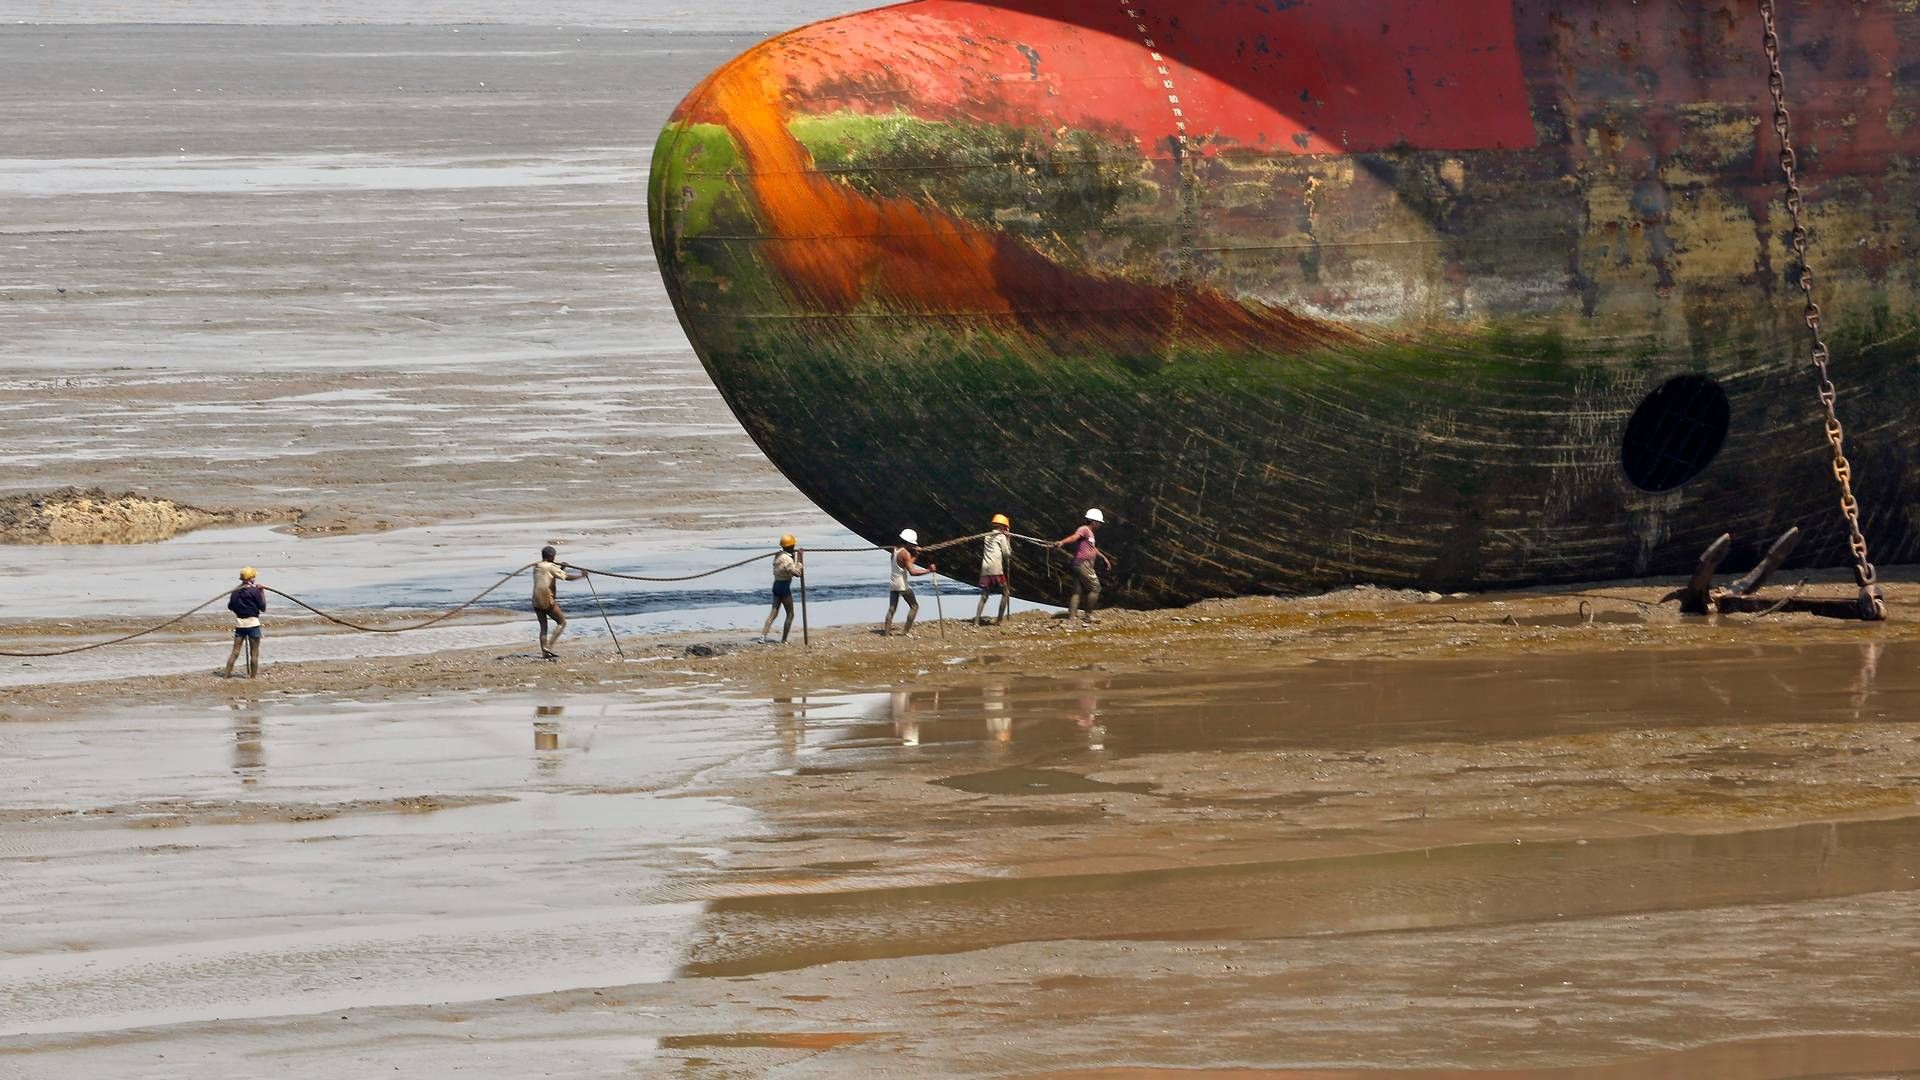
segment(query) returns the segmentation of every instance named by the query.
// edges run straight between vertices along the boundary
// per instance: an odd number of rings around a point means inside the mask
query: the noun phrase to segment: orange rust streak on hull
[[[712,104],[735,138],[751,170],[750,183],[770,241],[766,252],[788,283],[805,291],[806,299],[831,312],[846,312],[868,298],[924,309],[955,309],[989,314],[1013,311],[993,274],[995,240],[949,217],[897,199],[873,201],[816,173],[811,157],[789,130],[786,118],[769,90],[779,84],[767,67],[765,54],[756,49],[721,72],[711,86]]]
[[[1278,309],[1256,308],[1213,292],[1177,285],[1148,284],[1080,272],[1061,266],[1014,237],[983,230],[935,208],[899,198],[869,198],[819,173],[809,152],[791,133],[778,90],[786,81],[772,63],[777,54],[766,45],[738,59],[713,77],[692,113],[727,126],[741,151],[766,241],[764,251],[804,311],[838,314],[871,302],[893,313],[1004,317],[1044,336],[1093,334],[1115,349],[1158,351],[1166,346],[1177,323],[1186,338],[1283,353],[1353,336],[1350,331]]]

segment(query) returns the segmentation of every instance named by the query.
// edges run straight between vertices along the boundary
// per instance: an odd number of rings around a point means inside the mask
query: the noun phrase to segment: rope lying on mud
[[[506,574],[479,593],[452,608],[408,624],[395,626],[376,626],[359,623],[309,603],[294,595],[269,586],[263,589],[329,622],[360,632],[380,634],[398,634],[429,628],[468,610],[515,578],[533,568],[534,564],[530,563]],[[19,658],[49,658],[76,654],[129,642],[170,628],[230,596],[232,590],[226,590],[163,622],[107,640],[53,650],[0,650],[0,657]],[[567,564],[589,575],[648,583],[676,583],[703,579],[775,557],[779,552],[768,552],[710,570],[680,576],[651,576],[620,573]],[[988,533],[978,533],[919,547],[924,553],[943,550],[983,538]],[[890,550],[884,546],[871,545],[862,547],[806,549],[818,553],[864,553]],[[1039,544],[1047,543],[1034,538],[1021,536],[1016,538]]]

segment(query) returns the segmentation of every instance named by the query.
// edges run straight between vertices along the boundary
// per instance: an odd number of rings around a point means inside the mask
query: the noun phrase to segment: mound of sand
[[[0,496],[0,543],[33,544],[127,544],[157,542],[194,529],[218,524],[286,520],[297,512],[279,509],[239,513],[205,509],[130,492],[113,494],[101,489],[69,488],[41,494],[31,493]]]

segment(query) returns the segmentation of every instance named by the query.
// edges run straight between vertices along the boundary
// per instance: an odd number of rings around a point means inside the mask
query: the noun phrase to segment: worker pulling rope
[[[454,607],[420,620],[398,626],[378,626],[357,622],[314,605],[294,595],[273,587],[259,586],[264,591],[280,597],[328,622],[360,632],[379,634],[398,634],[427,629],[470,609],[508,583],[533,568],[537,564],[530,563],[504,575],[490,586]],[[67,656],[127,643],[168,629],[228,598],[231,591],[222,592],[162,622],[107,640],[53,650],[0,650],[0,657],[31,659]],[[779,552],[769,552],[699,573],[675,576],[653,576],[626,574],[583,567],[575,567],[590,575],[649,583],[674,583],[703,579],[774,557]],[[811,549],[820,553],[862,553],[887,550],[877,546]],[[931,545],[927,550],[941,550],[983,538],[984,534],[975,534]]]

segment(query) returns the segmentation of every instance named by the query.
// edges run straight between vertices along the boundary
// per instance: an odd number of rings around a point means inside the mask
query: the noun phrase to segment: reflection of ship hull
[[[1322,0],[1125,5],[1080,0],[924,1],[799,29],[722,67],[684,102],[656,151],[652,203],[655,246],[681,317],[706,366],[749,432],[803,492],[866,537],[971,532],[1002,510],[1024,531],[1061,531],[1090,503],[1116,517],[1103,542],[1120,562],[1115,599],[1138,604],[1369,581],[1443,588],[1626,576],[1681,569],[1723,528],[1751,545],[1793,522],[1809,527],[1802,560],[1831,564],[1844,556],[1784,244],[1756,16],[1703,6]],[[1868,532],[1884,561],[1913,559],[1920,536],[1914,245],[1920,241],[1920,94],[1920,14],[1890,3],[1795,9],[1785,28],[1789,90],[1810,170],[1810,212]],[[1655,388],[1684,373],[1706,376],[1726,395],[1724,447],[1713,453],[1712,409],[1653,415],[1646,455],[1667,471],[1638,485],[1621,463],[1628,418]],[[1015,582],[1040,599],[1058,587],[1030,573]]]

